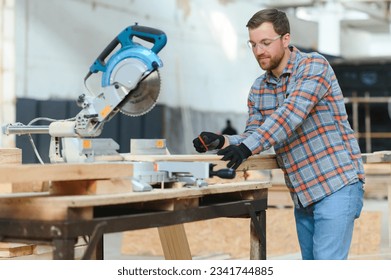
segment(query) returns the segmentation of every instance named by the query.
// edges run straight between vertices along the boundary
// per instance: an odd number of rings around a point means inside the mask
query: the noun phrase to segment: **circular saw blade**
[[[143,115],[153,109],[156,104],[160,91],[160,76],[158,71],[156,70],[143,80],[139,84],[134,90],[130,91],[128,95],[125,99],[120,108],[120,112],[126,115],[134,117]]]

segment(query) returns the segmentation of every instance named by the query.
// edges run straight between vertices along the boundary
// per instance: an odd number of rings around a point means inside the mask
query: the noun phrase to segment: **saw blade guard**
[[[102,86],[104,87],[110,85],[110,77],[113,70],[119,62],[127,58],[135,58],[141,60],[147,67],[149,72],[156,70],[164,65],[157,55],[167,42],[167,38],[164,32],[160,30],[143,26],[136,25],[125,28],[102,52],[90,67],[89,72],[86,76],[85,80],[93,73],[102,72]],[[133,37],[137,37],[148,42],[153,43],[152,49],[145,47],[138,43],[133,41]],[[116,49],[119,44],[122,47],[117,51],[105,62],[111,53]]]

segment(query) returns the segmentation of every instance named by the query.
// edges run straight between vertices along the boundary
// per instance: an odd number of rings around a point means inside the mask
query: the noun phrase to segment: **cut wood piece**
[[[49,182],[33,181],[29,182],[19,183],[0,183],[0,194],[14,193],[29,192],[43,192],[48,191],[49,187]]]
[[[85,180],[81,181],[57,181],[53,182],[50,188],[50,194],[55,195],[84,195],[95,194],[96,192],[96,180]]]
[[[17,183],[13,183],[12,186],[12,193],[29,192],[45,192],[49,190],[49,182],[35,181],[30,181],[32,182]]]
[[[186,234],[185,229],[183,224],[176,225],[163,227],[158,228],[159,235],[164,255],[166,260],[191,260],[192,256]]]
[[[116,178],[118,179],[96,180],[72,181],[56,181],[51,184],[50,189],[50,194],[55,195],[80,195],[103,194],[109,194],[124,193],[131,192],[132,188],[130,179],[126,179]]]
[[[36,245],[31,245],[19,243],[8,243],[0,242],[0,258],[11,258],[33,254]]]
[[[22,153],[21,149],[17,148],[0,148],[0,164],[21,164],[22,162]]]

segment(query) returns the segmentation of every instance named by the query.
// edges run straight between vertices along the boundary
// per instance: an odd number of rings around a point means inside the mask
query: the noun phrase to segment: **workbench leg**
[[[53,248],[54,246],[53,253],[53,259],[56,260],[74,260],[75,254],[74,250],[76,242],[74,238],[70,238],[72,239],[54,239],[53,242]]]
[[[178,225],[159,227],[158,231],[164,254],[166,260],[191,260],[192,257],[185,230],[183,224],[178,224]]]
[[[102,235],[102,236],[98,242],[97,242],[95,250],[95,259],[98,260],[103,260],[104,258],[104,235]]]
[[[257,222],[254,222],[251,218],[250,223],[250,259],[253,260],[266,260],[266,211],[264,210],[256,214],[256,216]]]

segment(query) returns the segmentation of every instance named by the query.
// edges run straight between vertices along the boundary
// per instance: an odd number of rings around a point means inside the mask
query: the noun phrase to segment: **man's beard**
[[[284,52],[280,53],[282,54],[272,57],[267,57],[266,59],[270,60],[268,64],[262,64],[261,56],[257,57],[257,60],[259,65],[263,70],[267,71],[271,71],[277,68],[279,68],[278,67],[282,60],[284,55]]]

